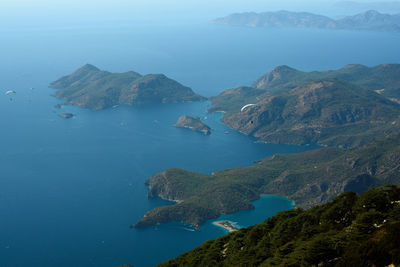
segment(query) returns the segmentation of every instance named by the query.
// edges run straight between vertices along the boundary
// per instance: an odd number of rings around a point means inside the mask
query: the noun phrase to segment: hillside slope
[[[260,194],[271,194],[284,196],[295,201],[298,207],[307,208],[329,201],[342,192],[351,191],[361,193],[372,187],[387,184],[395,184],[400,185],[400,135],[393,136],[377,142],[373,142],[360,148],[348,150],[333,148],[325,148],[293,155],[275,155],[261,161],[257,164],[249,167],[241,167],[224,170],[208,175],[186,171],[181,169],[170,169],[149,178],[146,182],[149,186],[149,196],[178,201],[177,204],[155,208],[147,212],[141,221],[137,222],[135,227],[144,227],[174,221],[180,221],[200,225],[209,219],[213,219],[224,213],[231,213],[241,210],[253,208],[251,202],[259,198]]]
[[[222,122],[232,128],[248,135],[254,136],[265,142],[272,143],[283,143],[302,144],[316,142],[325,145],[349,147],[363,144],[385,136],[383,129],[390,126],[400,115],[400,105],[370,90],[334,79],[324,79],[304,83],[286,93],[274,96],[268,97],[245,110],[231,114],[227,114],[223,117]]]
[[[288,92],[304,83],[319,79],[333,78],[342,81],[351,83],[378,92],[384,96],[390,98],[394,98],[400,101],[400,64],[383,64],[373,67],[369,67],[357,64],[351,64],[337,70],[320,71],[304,72],[284,65],[278,66],[271,71],[261,76],[253,83],[251,87],[241,87],[225,91],[219,95],[210,99],[213,104],[209,111],[212,112],[216,111],[233,112],[239,111],[242,106],[248,103],[254,103],[262,100],[268,97]]]
[[[252,87],[243,87],[228,90],[215,97],[211,97],[212,107],[207,111],[212,112],[219,111],[224,112],[222,122],[234,129],[246,134],[255,136],[264,142],[301,144],[315,142],[326,145],[339,146],[356,146],[382,137],[383,130],[392,127],[387,123],[392,123],[394,118],[399,117],[400,105],[400,64],[385,64],[370,68],[362,65],[348,65],[338,70],[324,71],[303,72],[286,66],[280,66],[256,80]],[[257,104],[242,111],[242,107],[248,103]],[[298,106],[303,102],[303,107]]]
[[[98,110],[108,108],[117,105],[137,105],[161,103],[198,101],[207,99],[196,94],[189,88],[161,74],[151,74],[143,76],[135,72],[117,73],[111,73],[106,71],[102,71],[92,65],[87,64],[68,76],[63,77],[52,83],[49,87],[59,89],[55,94],[56,97],[67,100],[69,104]]]
[[[393,263],[397,267],[400,263],[400,188],[395,186],[386,186],[372,189],[359,196],[350,192],[342,194],[330,202],[306,211],[299,209],[281,212],[262,223],[207,242],[191,251],[183,254],[175,259],[159,264],[160,267],[173,266],[388,266]]]

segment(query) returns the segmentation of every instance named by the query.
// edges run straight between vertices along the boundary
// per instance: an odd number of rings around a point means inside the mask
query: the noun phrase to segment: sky
[[[345,12],[354,12],[356,11],[334,8],[336,0],[221,0],[0,0],[0,23],[5,27],[23,23],[33,25],[37,24],[70,23],[86,21],[128,20],[157,21],[163,22],[167,19],[170,21],[184,22],[199,21],[207,21],[236,12],[256,11],[255,12],[284,10],[295,11],[305,11],[328,15],[346,15]],[[357,0],[357,2],[367,4],[378,0]]]
[[[60,15],[73,11],[80,13],[85,13],[89,15],[91,11],[99,11],[103,12],[107,11],[116,14],[118,12],[125,15],[132,14],[140,14],[149,16],[153,15],[180,14],[200,14],[205,13],[241,11],[274,9],[280,7],[287,8],[304,6],[306,2],[301,1],[287,0],[276,1],[268,0],[184,0],[144,0],[139,1],[135,0],[131,1],[125,0],[87,0],[83,1],[71,0],[54,0],[56,1],[44,0],[31,1],[25,0],[1,0],[0,7],[14,11],[31,12],[55,11]],[[308,3],[315,3],[312,0]]]

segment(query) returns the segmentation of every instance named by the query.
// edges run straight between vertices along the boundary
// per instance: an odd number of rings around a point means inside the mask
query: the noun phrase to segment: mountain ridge
[[[174,205],[158,207],[147,212],[142,219],[133,226],[138,227],[147,227],[153,225],[175,221],[199,225],[210,219],[216,219],[220,214],[229,213],[252,208],[251,202],[257,199],[263,194],[281,195],[296,202],[297,207],[308,208],[329,201],[339,194],[348,191],[353,191],[361,193],[372,187],[388,184],[395,184],[400,185],[400,130],[396,134],[379,141],[375,141],[361,147],[347,150],[336,148],[325,148],[304,152],[299,154],[275,155],[262,160],[257,164],[247,167],[240,167],[218,171],[210,175],[179,169],[168,169],[149,178],[146,183],[149,187],[149,197],[159,197],[178,202]]]
[[[400,64],[383,64],[373,67],[369,67],[357,64],[350,64],[338,70],[303,72],[287,66],[279,66],[259,78],[253,83],[253,87],[241,87],[227,90],[217,96],[210,98],[212,105],[208,112],[220,111],[224,113],[221,121],[228,126],[245,134],[255,136],[260,142],[279,143],[302,144],[314,142],[324,145],[341,146],[355,146],[382,137],[383,132],[379,128],[390,128],[387,123],[399,116],[400,82]],[[327,101],[326,97],[331,94],[325,90],[324,106],[317,103],[318,98],[323,96],[317,94],[306,96],[311,93],[302,92],[298,88],[315,85],[322,81],[333,82],[341,89],[341,93]],[[305,101],[300,98],[307,98],[315,104],[308,108],[311,113],[300,115],[298,111],[290,106]],[[371,109],[375,101],[389,108],[383,117]],[[336,123],[326,124],[321,124],[321,119],[326,119],[330,113],[332,121],[336,117]],[[369,119],[361,122],[358,118],[360,114],[367,111]],[[241,107],[249,103],[256,104],[242,111]],[[345,126],[342,121],[345,116],[350,116]],[[340,105],[339,101],[345,101],[347,105]],[[339,92],[336,88],[331,86],[332,90]],[[353,105],[354,103],[358,108],[354,110]]]
[[[324,145],[354,146],[359,144],[347,143],[347,135],[365,137],[368,142],[377,137],[383,137],[378,132],[387,124],[396,120],[400,115],[400,105],[370,90],[334,79],[321,79],[305,83],[285,93],[269,97],[242,111],[224,115],[222,122],[230,127],[247,135],[253,136],[264,142],[275,143],[303,144],[317,142]],[[338,127],[342,128],[341,132],[331,130]],[[373,134],[368,133],[373,130]]]
[[[54,95],[59,98],[65,99],[69,105],[75,105],[96,110],[108,108],[117,105],[140,105],[158,103],[184,102],[199,101],[206,100],[206,98],[196,94],[188,87],[184,86],[162,74],[152,74],[142,75],[133,71],[122,73],[112,73],[107,71],[103,71],[90,64],[86,64],[71,74],[63,77],[51,83],[50,87],[59,89]]]
[[[283,27],[290,28],[314,28],[325,29],[348,30],[368,30],[379,31],[400,32],[400,14],[395,14],[393,15],[380,13],[375,10],[370,10],[351,16],[347,16],[341,19],[333,19],[326,16],[305,12],[292,12],[284,10],[273,12],[267,12],[257,13],[253,12],[235,13],[212,21],[216,24],[239,25],[253,27],[275,27],[279,28]]]

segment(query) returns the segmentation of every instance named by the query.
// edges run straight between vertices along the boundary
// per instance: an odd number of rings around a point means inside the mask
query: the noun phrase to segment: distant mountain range
[[[108,108],[117,105],[138,105],[159,103],[182,102],[198,101],[205,100],[206,98],[196,94],[188,87],[184,86],[162,74],[151,74],[142,76],[138,73],[132,71],[124,73],[112,73],[100,70],[93,65],[87,64],[68,76],[63,77],[52,83],[49,87],[59,89],[55,94],[56,97],[68,100],[67,104],[90,108],[98,110]]]
[[[380,13],[374,10],[370,10],[353,16],[349,16],[339,19],[334,19],[326,16],[303,12],[293,12],[287,11],[269,12],[257,13],[253,12],[239,13],[232,14],[228,16],[216,19],[212,22],[216,24],[238,25],[254,27],[303,28],[337,29],[356,30],[368,30],[379,31],[400,32],[400,14],[393,15]]]
[[[342,1],[336,2],[333,4],[333,8],[338,9],[340,9],[347,12],[352,11],[371,10],[371,9],[380,11],[381,12],[386,12],[391,13],[391,14],[400,12],[400,1],[392,1],[387,1],[366,2],[348,1]]]

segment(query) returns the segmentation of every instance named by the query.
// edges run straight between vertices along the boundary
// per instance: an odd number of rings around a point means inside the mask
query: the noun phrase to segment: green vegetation
[[[180,221],[198,225],[209,219],[213,219],[224,213],[231,213],[241,210],[253,208],[251,202],[259,198],[260,194],[271,194],[284,196],[295,201],[298,207],[307,208],[329,201],[342,192],[351,191],[360,193],[372,187],[388,184],[400,184],[400,135],[397,134],[379,141],[373,142],[361,147],[347,150],[336,148],[325,148],[292,155],[277,155],[267,158],[252,166],[235,168],[224,170],[208,175],[177,169],[170,169],[149,178],[146,182],[149,186],[149,196],[178,201],[178,203],[170,206],[159,207],[148,212],[135,226],[142,227],[174,221]]]
[[[207,99],[196,94],[189,88],[182,85],[175,81],[168,78],[164,75],[160,74],[153,74],[142,76],[136,72],[116,73],[114,74],[106,71],[102,71],[91,65],[87,64],[70,75],[59,79],[51,84],[52,88],[61,89],[56,92],[55,96],[67,100],[68,104],[95,109],[103,109],[111,107],[115,105],[139,105],[157,103],[199,101]]]
[[[389,184],[400,184],[400,105],[382,95],[385,91],[398,92],[400,83],[400,65],[382,65],[371,68],[360,65],[349,65],[339,70],[331,71],[305,73],[286,66],[277,67],[274,71],[262,77],[254,83],[254,88],[243,87],[226,91],[219,96],[211,99],[213,106],[210,111],[225,111],[222,121],[229,126],[246,134],[256,136],[262,141],[280,143],[303,143],[317,142],[331,147],[294,155],[277,155],[263,160],[254,166],[229,169],[206,175],[178,169],[170,169],[149,178],[146,182],[149,186],[149,196],[178,201],[175,205],[160,207],[147,212],[143,218],[134,226],[143,227],[173,221],[180,221],[199,225],[224,213],[230,213],[253,207],[251,202],[259,198],[260,194],[274,194],[284,196],[295,201],[297,206],[307,208],[329,201],[339,194],[348,191],[362,192],[374,186]],[[247,103],[257,103],[243,111],[239,109]],[[373,92],[380,87],[380,94]]]
[[[222,120],[227,125],[243,133],[257,137],[262,141],[274,143],[289,143],[302,144],[316,142],[320,144],[347,147],[361,144],[384,137],[383,127],[397,127],[391,124],[400,117],[400,105],[372,91],[349,83],[331,79],[323,79],[305,83],[285,93],[267,98],[248,108],[243,112],[225,115]]]
[[[303,83],[312,81],[316,79],[328,79],[332,78],[364,87],[371,90],[377,90],[386,97],[400,99],[400,64],[384,64],[373,67],[368,67],[357,64],[352,64],[337,70],[322,71],[304,72],[297,70],[287,66],[279,66],[270,72],[262,76],[253,83],[252,87],[243,87],[228,90],[215,97],[210,99],[213,105],[210,109],[209,112],[219,111],[230,112],[234,113],[239,111],[244,104],[259,102],[271,96],[285,93],[303,84]]]
[[[175,259],[159,264],[160,267],[169,266],[387,266],[391,264],[400,265],[400,188],[395,186],[385,186],[372,189],[359,196],[352,192],[343,193],[328,203],[308,210],[297,209],[281,212],[262,223],[206,242],[201,246],[181,255]]]
[[[258,79],[252,87],[243,87],[226,91],[216,97],[211,98],[212,106],[208,112],[219,111],[225,112],[222,121],[228,126],[245,134],[255,136],[262,142],[301,144],[316,142],[322,145],[352,147],[385,137],[383,129],[388,130],[398,127],[392,123],[400,117],[400,106],[397,98],[400,98],[400,65],[392,65],[381,65],[371,68],[360,65],[349,65],[336,71],[312,72],[306,73],[284,66],[277,67],[271,72]],[[243,112],[239,108],[249,103],[256,103]]]

